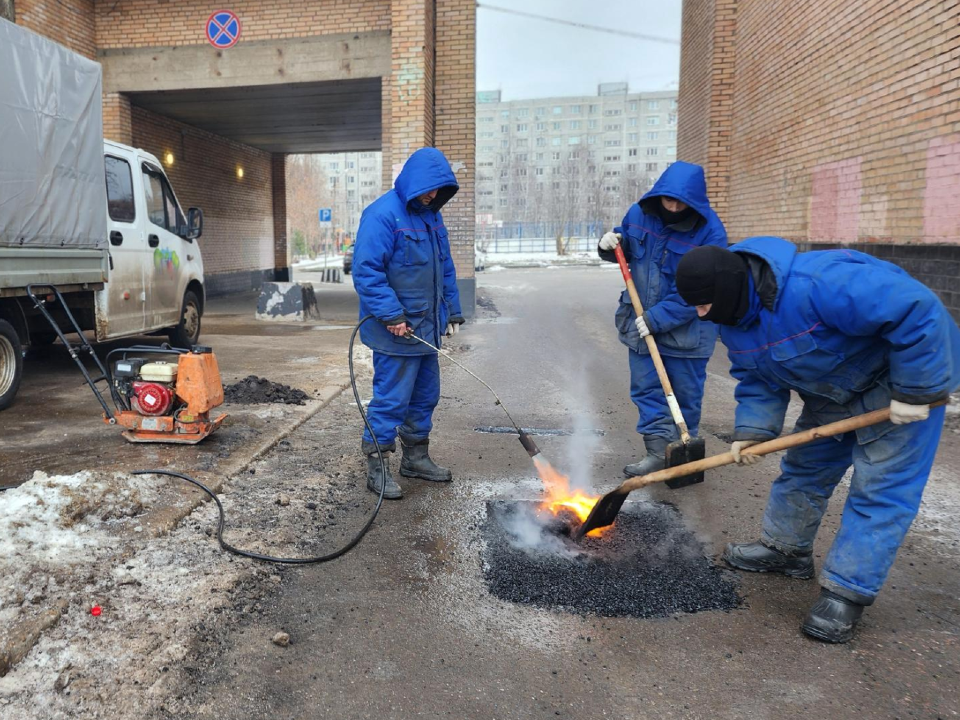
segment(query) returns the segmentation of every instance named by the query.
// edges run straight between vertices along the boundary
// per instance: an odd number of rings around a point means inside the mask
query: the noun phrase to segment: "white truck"
[[[27,286],[57,286],[82,329],[91,332],[98,342],[134,335],[167,334],[174,345],[185,348],[197,343],[205,300],[203,266],[197,240],[202,233],[203,215],[196,207],[183,212],[160,162],[150,153],[102,139],[101,66],[6,20],[0,20],[0,175],[0,411],[12,404],[20,383],[25,347],[49,345],[57,336],[27,295]]]

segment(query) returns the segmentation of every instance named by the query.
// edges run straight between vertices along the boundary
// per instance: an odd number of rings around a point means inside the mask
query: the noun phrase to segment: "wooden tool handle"
[[[686,444],[690,441],[690,435],[658,349],[652,333],[644,338],[665,394],[667,403],[674,421],[678,428],[681,441]],[[614,250],[623,277],[634,309],[638,318],[643,316],[644,310],[623,251],[619,243]],[[618,235],[622,240],[622,236]]]
[[[751,446],[742,452],[761,456],[802,445],[823,438],[842,434],[889,420],[890,416],[890,408],[884,408],[822,426],[783,436]],[[614,492],[624,494],[645,486],[735,463],[735,458],[731,452],[725,453],[626,480]],[[930,404],[931,408],[946,405],[947,399]]]

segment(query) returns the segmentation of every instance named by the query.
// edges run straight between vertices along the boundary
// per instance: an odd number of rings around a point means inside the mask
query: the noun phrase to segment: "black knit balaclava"
[[[749,292],[748,267],[745,259],[738,254],[715,246],[703,246],[694,249],[684,255],[678,265],[676,277],[677,290],[686,303],[692,306],[711,304],[711,309],[702,319],[725,325],[735,325],[746,313],[749,307]]]

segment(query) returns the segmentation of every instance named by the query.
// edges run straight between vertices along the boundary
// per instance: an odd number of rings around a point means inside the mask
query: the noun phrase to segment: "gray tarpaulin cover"
[[[100,248],[106,245],[106,200],[103,149],[100,65],[5,20],[0,20],[0,247],[19,246],[69,248]]]

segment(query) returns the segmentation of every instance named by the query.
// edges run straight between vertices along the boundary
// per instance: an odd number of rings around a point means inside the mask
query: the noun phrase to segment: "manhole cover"
[[[736,608],[740,602],[734,580],[705,556],[703,546],[683,524],[679,512],[670,504],[626,505],[614,525],[597,538],[587,537],[577,544],[568,537],[570,523],[537,513],[538,503],[493,501],[487,503],[487,518],[482,527],[484,542],[484,574],[489,591],[496,597],[516,603],[610,617],[627,616],[646,618]]]

